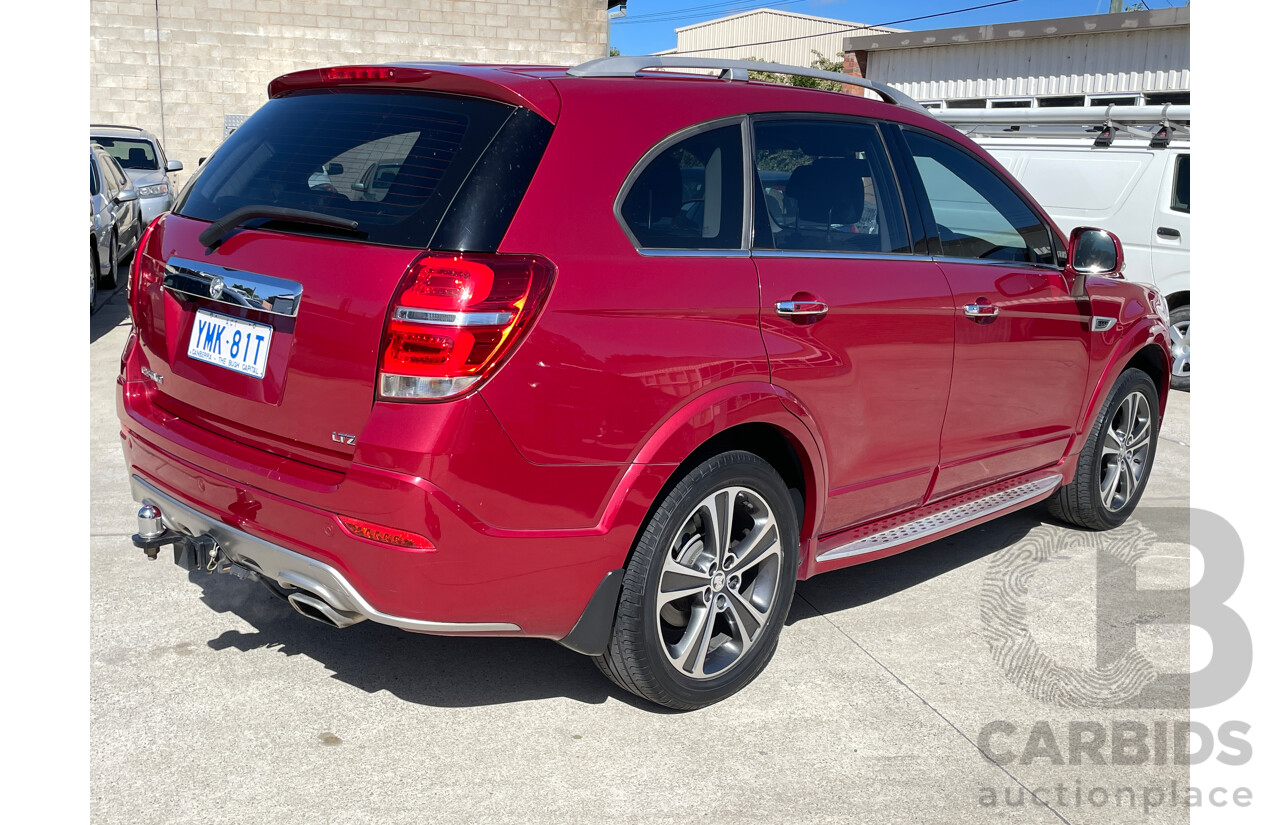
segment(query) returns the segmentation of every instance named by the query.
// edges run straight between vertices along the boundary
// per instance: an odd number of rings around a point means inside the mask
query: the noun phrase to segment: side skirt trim
[[[822,563],[886,550],[956,528],[970,522],[979,521],[995,513],[1042,496],[1056,488],[1062,481],[1061,474],[1053,473],[973,498],[958,502],[944,501],[917,514],[909,520],[899,523],[831,549],[818,556],[817,562]]]

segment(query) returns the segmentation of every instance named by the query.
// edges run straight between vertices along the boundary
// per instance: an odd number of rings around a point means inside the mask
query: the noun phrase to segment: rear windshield
[[[360,92],[323,90],[271,100],[236,131],[201,169],[174,211],[185,216],[212,222],[240,207],[270,205],[337,216],[358,222],[358,240],[385,245],[422,247],[428,244],[449,205],[491,140],[511,115],[513,107],[493,101],[419,93]],[[291,223],[290,231],[323,233],[325,228]]]
[[[145,170],[158,170],[158,163],[154,147],[150,142],[142,139],[114,138],[95,136],[93,141],[104,147],[119,163],[124,169]]]

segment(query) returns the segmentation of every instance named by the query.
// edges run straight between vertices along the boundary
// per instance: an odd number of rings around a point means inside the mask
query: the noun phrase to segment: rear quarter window
[[[479,158],[513,112],[512,106],[488,100],[421,93],[391,93],[323,90],[271,100],[233,134],[199,172],[174,212],[210,222],[244,206],[271,205],[331,215],[357,221],[361,240],[384,245],[427,247],[448,207]],[[361,185],[372,168],[377,188]],[[324,232],[322,228],[298,226],[298,232]]]

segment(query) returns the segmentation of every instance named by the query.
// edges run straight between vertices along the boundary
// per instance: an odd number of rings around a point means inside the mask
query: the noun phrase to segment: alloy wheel
[[[1173,360],[1171,375],[1175,378],[1189,378],[1190,372],[1190,320],[1173,323],[1170,328],[1171,348],[1171,353]]]
[[[692,511],[664,556],[655,606],[658,630],[668,662],[685,677],[701,680],[717,677],[736,665],[760,639],[777,599],[783,558],[777,518],[762,496],[747,488],[735,486],[720,489],[703,499]]]
[[[1150,404],[1145,394],[1135,390],[1125,397],[1107,427],[1102,448],[1099,488],[1102,504],[1108,511],[1117,512],[1123,509],[1137,493],[1146,471],[1151,450],[1154,425]]]

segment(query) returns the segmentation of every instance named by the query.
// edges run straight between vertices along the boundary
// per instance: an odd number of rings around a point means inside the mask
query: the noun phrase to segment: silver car
[[[116,273],[121,262],[135,251],[143,229],[137,193],[131,186],[123,170],[111,155],[103,147],[90,143],[90,210],[91,216],[90,253],[91,273],[99,286],[112,289],[116,284]],[[91,307],[94,295],[91,290]]]
[[[155,135],[140,128],[127,126],[92,124],[90,128],[90,140],[104,147],[119,163],[128,177],[132,188],[137,192],[141,209],[143,226],[149,225],[158,215],[171,210],[175,199],[175,186],[168,174],[183,170],[182,162],[168,160],[162,147]]]

